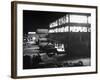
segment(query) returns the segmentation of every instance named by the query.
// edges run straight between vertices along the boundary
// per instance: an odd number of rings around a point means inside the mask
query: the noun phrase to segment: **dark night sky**
[[[66,12],[68,13],[62,12],[52,12],[48,11],[50,12],[44,11],[35,11],[27,10],[23,10],[23,31],[24,33],[36,31],[37,28],[47,28],[48,29],[49,28],[49,24],[54,21],[60,18],[61,17],[62,17],[67,14],[69,13],[70,14],[74,14],[81,15],[79,14],[85,15],[89,15],[91,14],[81,13],[74,13]]]
[[[37,28],[49,28],[49,23],[50,23],[61,17],[65,15],[67,13],[58,12],[54,12],[40,11],[30,11],[24,10],[23,13],[23,32],[26,33],[30,31],[31,32],[36,31]]]

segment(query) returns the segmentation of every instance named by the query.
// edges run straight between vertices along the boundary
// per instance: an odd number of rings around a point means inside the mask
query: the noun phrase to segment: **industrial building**
[[[83,66],[90,66],[91,64],[90,60],[91,58],[91,14],[87,13],[83,13],[67,12],[54,12],[36,11],[24,11],[23,14],[23,44],[23,58],[23,67],[24,69],[28,69],[33,68],[31,69],[38,68],[49,68],[64,67]],[[73,64],[70,64],[71,63]]]

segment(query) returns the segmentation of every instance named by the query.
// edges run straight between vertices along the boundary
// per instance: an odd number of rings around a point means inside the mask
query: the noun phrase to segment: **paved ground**
[[[52,56],[54,57],[49,58],[45,56],[46,57],[42,58],[44,62],[44,64],[51,64],[52,63],[56,65],[60,65],[62,67],[66,66],[67,67],[81,66],[90,66],[91,63],[90,58],[77,58],[73,59],[75,58],[71,59],[67,59],[67,55],[65,59],[65,55],[63,54],[59,54],[61,55]],[[43,56],[43,55],[42,54],[42,56]],[[80,63],[81,62],[83,63]]]
[[[90,58],[84,57],[80,57],[82,58],[78,57],[76,58],[74,57],[70,58],[65,54],[58,54],[57,56],[57,54],[51,57],[49,57],[46,53],[42,53],[40,54],[38,50],[37,50],[38,48],[39,47],[34,47],[37,48],[37,49],[32,49],[34,48],[33,47],[29,47],[31,48],[24,48],[24,56],[27,55],[29,55],[31,58],[32,59],[33,55],[37,55],[37,53],[39,53],[41,57],[42,62],[38,62],[40,63],[38,64],[37,65],[35,68],[47,68],[62,67],[68,67],[83,66],[90,66],[91,65],[91,61]],[[32,67],[30,68],[34,68],[35,67]],[[31,61],[32,64],[32,60]]]

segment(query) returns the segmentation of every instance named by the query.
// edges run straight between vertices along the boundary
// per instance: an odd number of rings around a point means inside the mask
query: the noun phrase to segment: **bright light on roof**
[[[36,34],[36,32],[28,32],[28,34]]]

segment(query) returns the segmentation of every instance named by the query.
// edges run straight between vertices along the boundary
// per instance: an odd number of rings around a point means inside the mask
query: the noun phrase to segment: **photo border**
[[[97,46],[98,42],[97,44],[98,40],[98,32],[97,31],[98,31],[97,27],[98,21],[97,14],[98,16],[97,12],[98,14],[98,7],[96,6],[80,5],[66,4],[51,3],[45,3],[35,2],[31,2],[17,1],[12,1],[11,4],[11,77],[14,78],[24,78],[39,77],[44,77],[57,76],[72,75],[88,74],[98,73],[96,72],[98,72],[97,65],[98,67],[97,63],[98,63],[97,59],[98,61],[97,56],[97,50],[98,50]],[[96,67],[96,71],[92,72],[88,72],[76,73],[70,73],[56,74],[44,75],[40,75],[26,76],[17,76],[17,4],[26,4],[31,5],[29,4],[44,5],[57,6],[61,7],[59,6],[68,7],[75,7],[88,8],[92,8],[96,9]]]

